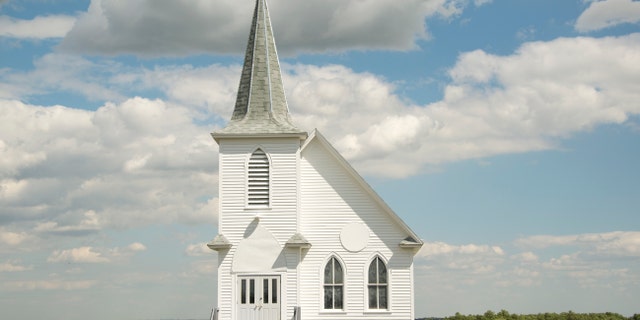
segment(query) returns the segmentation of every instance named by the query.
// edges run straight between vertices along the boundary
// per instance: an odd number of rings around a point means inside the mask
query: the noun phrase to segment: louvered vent
[[[248,206],[269,206],[269,161],[267,155],[261,149],[257,149],[251,156],[249,161],[248,176]]]

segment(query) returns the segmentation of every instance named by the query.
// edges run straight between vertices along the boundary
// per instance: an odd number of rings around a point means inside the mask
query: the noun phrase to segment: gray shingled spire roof
[[[294,125],[290,116],[284,91],[279,63],[266,0],[257,0],[247,47],[235,106],[231,120],[224,129],[213,133],[214,138],[280,134],[292,134],[306,137],[306,132],[299,129]]]

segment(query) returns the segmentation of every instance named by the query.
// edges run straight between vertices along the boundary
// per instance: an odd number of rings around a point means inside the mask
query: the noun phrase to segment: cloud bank
[[[62,49],[71,52],[108,55],[131,54],[146,56],[173,55],[184,55],[202,53],[238,54],[243,50],[253,7],[254,1],[225,0],[213,2],[205,0],[185,1],[165,1],[139,0],[123,2],[114,0],[92,0],[87,12],[80,15],[76,23],[60,45]],[[288,21],[286,26],[274,22],[274,31],[277,35],[279,52],[287,54],[298,52],[337,52],[356,49],[368,49],[405,50],[414,49],[416,41],[429,37],[424,20],[434,16],[446,18],[460,14],[469,1],[455,0],[404,0],[400,2],[393,0],[367,1],[347,0],[316,0],[296,1],[272,0],[269,4],[272,21]],[[488,1],[474,1],[475,5],[482,5]]]
[[[75,18],[73,17],[61,15],[52,15],[50,16],[43,16],[37,17],[31,20],[22,20],[0,15],[0,37],[16,38],[21,39],[30,39],[37,40],[53,38],[63,38],[75,23]],[[2,6],[1,1],[0,6]]]
[[[626,23],[635,24],[640,23],[640,2],[631,0],[597,0],[591,2],[589,6],[578,18],[575,25],[575,29],[580,32],[589,32],[611,27]]]

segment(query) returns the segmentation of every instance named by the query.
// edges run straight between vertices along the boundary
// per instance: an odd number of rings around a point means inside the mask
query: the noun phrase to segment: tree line
[[[602,313],[576,313],[571,311],[559,313],[550,313],[528,314],[524,315],[518,314],[511,314],[504,309],[497,313],[490,310],[481,315],[464,315],[457,313],[453,316],[442,318],[421,318],[415,320],[640,320],[640,314],[635,314],[630,317],[626,317],[619,314],[610,312]]]

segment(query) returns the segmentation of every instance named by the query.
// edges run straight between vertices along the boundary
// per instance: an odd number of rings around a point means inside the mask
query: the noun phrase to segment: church
[[[319,131],[305,132],[296,126],[289,112],[281,77],[279,62],[266,0],[256,0],[256,4],[235,106],[230,120],[224,128],[211,134],[219,146],[219,211],[218,234],[207,246],[217,252],[217,305],[216,318],[222,320],[245,320],[414,319],[413,258],[424,243],[365,181]]]

